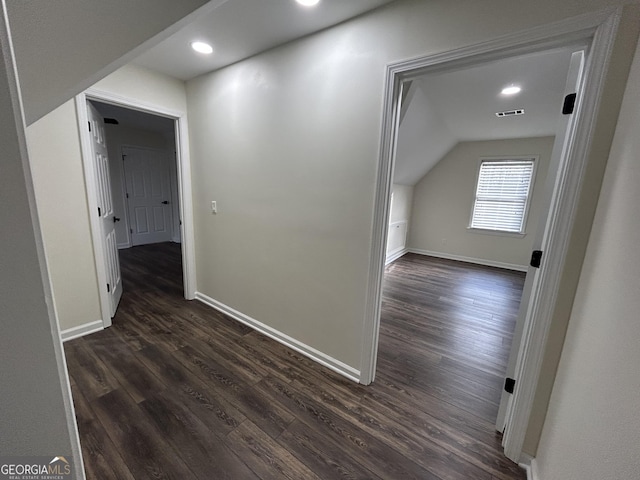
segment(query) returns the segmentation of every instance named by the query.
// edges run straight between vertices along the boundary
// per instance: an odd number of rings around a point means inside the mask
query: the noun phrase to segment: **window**
[[[469,228],[521,234],[524,232],[531,189],[533,182],[536,158],[528,157],[526,158],[496,159],[481,159],[471,220]]]

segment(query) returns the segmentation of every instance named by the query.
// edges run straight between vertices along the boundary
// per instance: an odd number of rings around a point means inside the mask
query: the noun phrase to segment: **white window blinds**
[[[534,158],[524,160],[482,160],[480,167],[470,228],[482,229],[516,233],[523,233],[534,170]]]

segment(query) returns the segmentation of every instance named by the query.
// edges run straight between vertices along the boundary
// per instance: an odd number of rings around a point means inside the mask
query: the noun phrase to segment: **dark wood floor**
[[[367,388],[345,379],[198,302],[183,301],[179,247],[170,243],[120,251],[125,292],[111,329],[64,343],[88,479],[379,479],[525,479],[524,473],[501,454],[500,439],[493,427],[515,317],[523,283],[523,274],[412,255],[399,259],[386,269],[377,380]]]

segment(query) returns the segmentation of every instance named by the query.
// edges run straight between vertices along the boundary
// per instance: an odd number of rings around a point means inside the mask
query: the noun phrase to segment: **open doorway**
[[[509,401],[503,446],[506,456],[516,462],[520,461],[546,340],[554,308],[556,294],[567,251],[567,240],[572,228],[575,210],[590,143],[591,126],[596,114],[612,40],[617,24],[616,16],[594,16],[556,25],[550,29],[533,30],[510,38],[504,37],[493,42],[395,64],[388,66],[376,208],[370,282],[371,294],[368,307],[372,320],[365,328],[361,382],[367,384],[374,380],[379,336],[383,269],[389,222],[389,207],[398,141],[398,126],[401,115],[401,102],[409,82],[427,73],[464,68],[511,57],[580,44],[587,45],[586,62],[578,61],[570,69],[563,104],[558,107],[569,111],[562,128],[557,128],[552,157],[558,166],[556,176],[550,176],[543,212],[548,212],[535,233],[535,256],[529,267],[511,356],[515,359],[515,387]],[[544,261],[539,261],[544,252]]]
[[[139,291],[145,282],[141,278],[154,277],[154,281],[165,286],[167,292],[183,296],[182,278],[180,216],[176,154],[175,120],[97,101],[88,101],[103,119],[108,156],[111,195],[113,206],[113,224],[118,253],[118,260],[124,291]]]
[[[127,284],[132,287],[151,277],[167,277],[165,282],[155,282],[162,286],[172,285],[171,293],[191,300],[195,293],[195,275],[193,263],[193,240],[190,173],[187,144],[185,115],[156,108],[102,93],[86,92],[75,99],[81,131],[87,130],[81,137],[89,209],[97,214],[91,217],[93,243],[99,282],[107,286],[100,294],[104,328],[110,326],[115,315],[121,292],[127,293]],[[159,293],[167,290],[159,287]]]
[[[537,227],[548,212],[547,178],[556,178],[559,162],[552,159],[555,143],[565,141],[557,129],[567,130],[561,114],[573,53],[584,50],[585,45],[572,45],[439,70],[411,78],[404,86],[399,120],[389,221],[378,359],[381,379],[388,381],[390,373],[404,388],[422,388],[462,416],[471,415],[483,421],[489,437],[497,418],[530,257],[535,245]]]

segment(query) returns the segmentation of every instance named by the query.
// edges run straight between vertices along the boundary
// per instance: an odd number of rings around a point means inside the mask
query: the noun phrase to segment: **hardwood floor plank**
[[[317,433],[315,429],[303,422],[296,420],[289,427],[279,438],[278,442],[316,472],[323,479],[373,480],[381,478],[373,473],[358,462],[351,453],[340,444],[330,439],[326,439],[320,442],[317,437]]]
[[[375,474],[384,478],[391,476],[395,478],[420,479],[437,479],[438,477],[398,452],[394,447],[395,442],[382,442],[366,432],[357,424],[346,420],[332,412],[324,405],[315,401],[290,385],[273,378],[268,377],[259,384],[265,391],[295,414],[299,420],[317,429],[319,438],[326,436],[353,452],[363,461],[364,466]]]
[[[137,404],[151,395],[155,395],[166,388],[164,384],[141,363],[131,348],[117,334],[113,333],[111,328],[91,337],[86,338],[87,347],[109,367],[109,371],[117,380],[119,385],[126,390]]]
[[[251,387],[234,378],[234,375],[216,363],[213,359],[204,357],[186,346],[173,354],[182,362],[189,367],[204,380],[217,383],[216,391],[222,395],[244,415],[253,422],[258,425],[272,438],[277,438],[294,419],[292,415],[268,399],[256,394]]]
[[[136,480],[149,479],[170,479],[183,480],[187,478],[193,478],[193,473],[170,446],[162,438],[161,432],[156,429],[151,423],[145,420],[137,404],[123,390],[114,390],[92,402],[93,409],[111,439],[115,444],[120,446],[120,453]]]
[[[491,474],[459,455],[452,455],[452,451],[445,448],[438,442],[433,441],[428,435],[420,435],[416,433],[416,424],[408,425],[398,422],[389,422],[389,418],[380,414],[380,410],[367,407],[361,403],[357,404],[344,403],[342,398],[335,396],[330,387],[325,390],[318,388],[301,388],[309,397],[327,408],[332,412],[351,423],[355,424],[372,436],[384,442],[393,439],[393,446],[400,454],[416,463],[440,478],[463,480],[470,478],[481,480],[490,480]],[[299,387],[298,383],[294,381],[291,387]]]
[[[370,386],[359,385],[201,303],[183,299],[180,245],[157,244],[120,251],[125,293],[110,329],[64,343],[88,478],[111,479],[181,478],[342,479],[525,480],[524,471],[504,457],[500,436],[493,429],[524,278],[521,273],[408,254],[386,267],[376,381]]]
[[[134,480],[134,476],[124,462],[120,454],[96,416],[82,392],[76,385],[71,385],[77,424],[81,439],[81,447],[85,466],[86,480],[98,480],[114,478],[125,480]]]
[[[73,372],[75,382],[86,398],[91,400],[117,389],[119,384],[107,366],[87,348],[85,340],[81,338],[65,346],[69,354],[67,360],[69,370]]]
[[[227,401],[213,388],[201,380],[178,362],[169,354],[154,346],[150,346],[140,351],[140,359],[148,368],[163,380],[167,388],[179,394],[187,406],[200,418],[206,423],[210,430],[220,435],[225,435],[242,423],[246,418],[237,408]]]
[[[322,479],[273,439],[265,434],[263,430],[251,422],[247,420],[227,437],[231,447],[262,480],[276,480],[283,479],[296,480],[301,479],[318,480]]]
[[[216,436],[200,419],[184,406],[181,398],[168,391],[141,402],[140,407],[164,437],[174,448],[178,454],[193,472],[195,478],[202,480],[208,480],[213,478],[230,480],[241,479],[254,479],[258,478],[232,450],[225,441]]]

